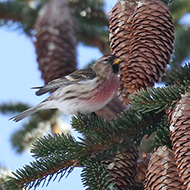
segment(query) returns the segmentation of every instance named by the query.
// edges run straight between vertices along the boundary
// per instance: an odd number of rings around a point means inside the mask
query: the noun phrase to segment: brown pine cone
[[[122,61],[120,65],[121,70],[120,77],[121,83],[120,88],[120,92],[122,99],[125,104],[128,104],[128,98],[129,94],[134,92],[139,89],[153,86],[154,82],[158,82],[164,74],[167,64],[169,64],[170,58],[173,51],[174,34],[173,21],[172,17],[167,5],[160,0],[138,0],[140,1],[132,0],[118,0],[118,1],[111,11],[110,14],[110,23],[109,27],[110,31],[110,46],[112,53],[119,57]]]
[[[170,150],[165,146],[161,147],[159,147],[151,156],[146,175],[145,188],[147,190],[180,190],[184,189],[180,178],[178,173],[176,163],[175,165],[174,155],[172,151]]]
[[[37,56],[37,60],[39,64],[39,68],[42,73],[42,77],[46,84],[50,81],[57,78],[67,75],[76,70],[76,43],[77,45],[75,26],[75,22],[71,13],[67,0],[51,0],[43,6],[39,12],[39,14],[35,24],[36,40],[35,44]]]
[[[185,189],[190,189],[190,93],[186,93],[182,98],[176,105],[172,112],[171,117],[170,123],[171,139],[173,147],[175,157],[178,170],[179,170],[179,175],[181,178],[183,182]]]
[[[108,172],[110,172],[115,181],[114,181],[118,190],[132,190],[132,187],[135,183],[136,167],[137,165],[138,151],[136,147],[130,147],[129,149],[121,152],[118,152],[113,159],[113,160],[108,161],[104,164],[107,164]]]

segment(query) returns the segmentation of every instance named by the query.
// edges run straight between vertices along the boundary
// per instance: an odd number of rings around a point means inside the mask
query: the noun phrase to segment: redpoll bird
[[[15,116],[11,118],[13,120],[17,122],[30,115],[40,110],[47,109],[54,109],[56,108],[63,112],[66,115],[70,115],[80,113],[86,114],[94,112],[104,107],[107,103],[111,101],[118,89],[119,85],[118,73],[119,69],[119,64],[120,60],[116,56],[112,55],[102,56],[91,68],[89,68],[78,70],[64,77],[54,80],[50,82],[46,85],[41,87],[34,87],[39,89],[35,94],[39,96],[48,92],[53,92],[50,96],[39,104],[26,110]]]

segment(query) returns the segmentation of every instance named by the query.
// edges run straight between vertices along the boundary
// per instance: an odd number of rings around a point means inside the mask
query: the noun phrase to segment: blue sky
[[[0,28],[0,54],[1,58],[0,65],[1,63],[0,78],[1,93],[0,96],[0,103],[11,101],[19,101],[27,103],[34,105],[38,103],[45,98],[44,96],[40,97],[35,96],[34,91],[30,89],[30,87],[43,85],[43,81],[41,80],[41,76],[36,59],[35,50],[33,45],[29,38],[22,34],[17,31],[11,31],[7,28],[3,27],[4,28]],[[13,133],[21,127],[23,121],[16,123],[8,121],[9,117],[0,114],[0,165],[4,166],[11,170],[15,171],[16,169],[21,168],[26,164],[33,160],[28,150],[22,154],[17,155],[12,148],[10,142],[10,137],[12,133]],[[80,179],[80,173],[81,169],[76,168],[70,175],[67,179],[62,178],[62,180],[58,183],[57,181],[51,182],[48,186],[43,188],[39,187],[38,190],[47,189],[45,190],[59,189],[72,190],[76,189],[79,190],[83,190],[83,188]],[[98,59],[102,54],[95,48],[87,48],[79,45],[77,49],[78,53],[79,68],[86,64],[93,59]],[[106,13],[113,7],[117,0],[106,0]]]

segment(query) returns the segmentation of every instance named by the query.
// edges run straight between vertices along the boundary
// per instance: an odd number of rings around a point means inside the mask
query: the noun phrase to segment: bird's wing
[[[33,89],[39,89],[36,93],[37,97],[38,96],[45,94],[45,93],[54,91],[60,87],[68,86],[68,85],[83,81],[91,80],[96,77],[96,73],[90,68],[88,68],[84,69],[78,70],[64,77],[56,79],[48,83],[47,85],[39,87],[33,87]]]
[[[72,81],[76,82],[90,80],[96,77],[96,73],[90,68],[88,68],[84,69],[78,70],[64,77],[66,78],[70,81]]]

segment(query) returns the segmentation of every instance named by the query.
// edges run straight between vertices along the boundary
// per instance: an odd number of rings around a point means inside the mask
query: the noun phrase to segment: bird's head
[[[92,68],[93,68],[93,69],[96,73],[96,74],[102,78],[108,77],[113,74],[117,74],[119,71],[119,67],[120,59],[114,55],[105,55],[103,56],[97,60],[95,64],[94,64]]]

